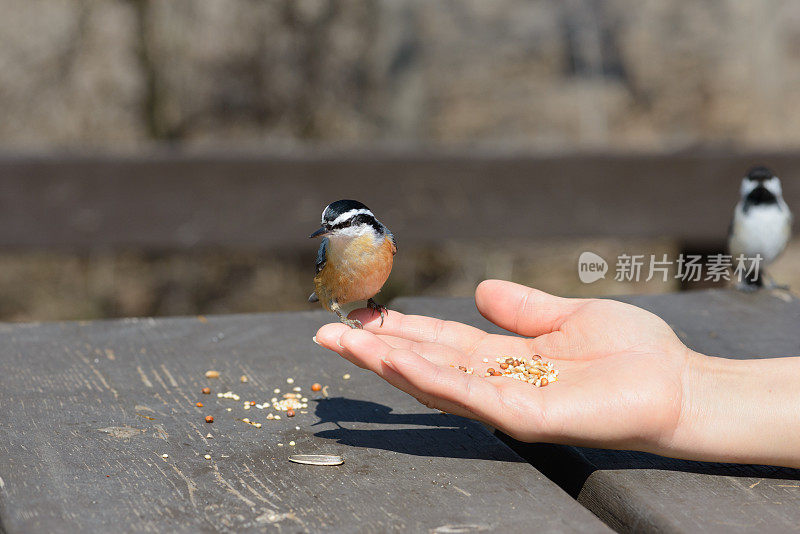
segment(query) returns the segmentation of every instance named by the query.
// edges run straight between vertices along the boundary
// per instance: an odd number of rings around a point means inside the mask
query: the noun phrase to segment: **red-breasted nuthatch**
[[[381,290],[393,267],[393,257],[397,250],[393,234],[373,214],[364,204],[354,200],[339,200],[328,205],[322,213],[321,227],[308,237],[312,238],[323,236],[316,262],[315,290],[309,297],[310,302],[320,302],[324,308],[337,314],[341,321],[352,328],[362,328],[361,321],[348,319],[343,313],[340,306],[354,301],[367,300],[367,307],[380,312],[382,325],[386,310],[385,306],[378,304],[371,298]]]

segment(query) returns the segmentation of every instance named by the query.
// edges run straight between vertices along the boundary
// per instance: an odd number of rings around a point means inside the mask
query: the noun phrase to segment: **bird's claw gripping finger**
[[[343,323],[350,327],[352,329],[363,329],[363,324],[358,319],[354,319],[342,318],[341,321]]]
[[[363,325],[360,320],[354,319],[350,319],[345,316],[340,307],[339,304],[334,301],[331,304],[331,309],[339,318],[342,323],[348,326],[352,329],[363,329]]]
[[[384,305],[378,304],[371,298],[367,300],[367,306],[369,309],[378,311],[381,317],[381,321],[380,326],[383,326],[385,316],[388,312],[388,308]]]

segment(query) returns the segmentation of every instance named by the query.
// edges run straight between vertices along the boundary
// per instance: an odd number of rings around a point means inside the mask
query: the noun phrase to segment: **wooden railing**
[[[663,236],[691,243],[722,243],[737,196],[740,178],[752,163],[770,164],[783,178],[787,202],[800,207],[800,154],[703,152],[644,155],[572,154],[550,156],[477,152],[383,152],[304,152],[274,155],[190,155],[158,154],[139,157],[50,156],[46,157],[0,157],[0,247],[43,247],[85,250],[131,247],[178,250],[193,247],[246,247],[261,250],[306,246],[305,237],[314,229],[324,205],[338,198],[355,198],[367,203],[399,237],[399,244],[429,242],[454,237]]]

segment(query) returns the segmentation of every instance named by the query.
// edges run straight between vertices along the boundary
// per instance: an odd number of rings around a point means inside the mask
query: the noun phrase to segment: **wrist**
[[[799,431],[797,407],[800,397],[795,380],[800,359],[796,358],[741,360],[712,357],[689,350],[682,378],[681,412],[674,433],[666,444],[665,454],[686,459],[742,463],[755,463],[797,466],[799,460],[795,451]]]

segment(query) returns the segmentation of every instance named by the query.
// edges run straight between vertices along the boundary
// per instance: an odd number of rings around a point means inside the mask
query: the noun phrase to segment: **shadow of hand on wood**
[[[515,462],[522,462],[520,458],[495,438],[489,430],[479,423],[455,415],[433,412],[412,414],[392,413],[392,408],[375,402],[337,397],[317,400],[315,415],[321,420],[313,426],[328,423],[336,424],[336,428],[318,431],[315,436],[326,439],[332,439],[343,445],[388,450],[418,456],[450,457]]]

